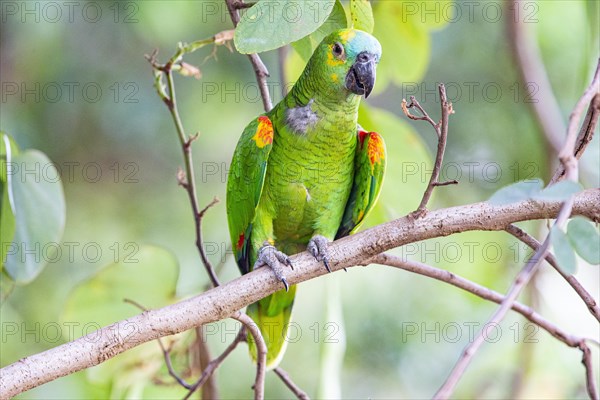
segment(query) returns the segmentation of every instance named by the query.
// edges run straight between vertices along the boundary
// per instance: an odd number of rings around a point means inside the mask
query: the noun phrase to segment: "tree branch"
[[[293,382],[289,375],[286,371],[279,367],[278,367],[273,370],[275,373],[294,394],[298,400],[309,400],[309,396],[297,385]]]
[[[578,178],[577,159],[575,156],[577,133],[579,129],[579,122],[582,114],[587,104],[591,104],[596,96],[600,94],[600,59],[598,59],[596,69],[592,81],[578,101],[569,116],[569,121],[567,129],[567,136],[564,144],[558,156],[565,170],[565,177],[576,182]]]
[[[242,328],[236,338],[219,357],[209,363],[196,383],[188,388],[189,392],[183,399],[189,399],[194,392],[200,387],[205,384],[215,371],[227,357],[237,346],[241,342],[245,340],[246,332],[250,332],[256,344],[258,361],[257,362],[257,370],[255,382],[253,387],[255,392],[255,400],[260,400],[264,398],[264,384],[266,368],[266,358],[267,350],[266,345],[258,327],[249,316],[239,311],[230,316],[242,323],[244,328]]]
[[[586,386],[590,399],[596,400],[599,398],[597,390],[595,384],[595,377],[593,373],[591,354],[591,352],[585,341],[580,341],[579,347],[582,352],[582,363],[586,370]]]
[[[229,355],[237,346],[237,345],[245,340],[245,329],[242,328],[239,333],[234,340],[223,352],[220,356],[213,360],[208,363],[199,379],[192,385],[185,386],[189,390],[188,393],[183,399],[189,399],[194,392],[200,387],[207,383],[214,372]]]
[[[75,340],[46,351],[22,359],[0,370],[0,399],[12,396],[58,378],[101,363],[131,348],[159,337],[171,335],[208,323],[229,317],[244,307],[261,299],[281,289],[281,285],[268,268],[259,268],[254,271],[197,296],[156,310],[151,310],[113,324]],[[494,206],[485,202],[433,211],[419,219],[404,217],[338,240],[329,245],[331,257],[330,266],[333,271],[356,265],[381,252],[410,243],[472,230],[503,231],[510,224],[525,220],[555,218],[562,204],[556,202],[526,201],[508,205]],[[288,271],[287,278],[290,284],[296,284],[326,274],[325,268],[308,253],[304,252],[291,258],[296,269]],[[581,215],[600,223],[600,189],[589,189],[574,195],[572,215]]]
[[[579,160],[593,137],[600,114],[600,94],[597,94],[590,103],[587,113],[578,136],[577,143],[575,147],[574,157]],[[565,170],[563,165],[560,164],[553,176],[550,182],[552,184],[557,182],[563,179]]]
[[[462,289],[484,299],[500,304],[504,301],[505,297],[501,294],[464,278],[446,270],[433,267],[426,264],[414,261],[405,260],[399,257],[385,253],[375,256],[366,262],[371,263],[385,265],[398,268],[441,281]],[[514,302],[511,308],[539,327],[545,330],[554,337],[565,344],[570,347],[578,347],[584,339],[565,332],[560,328],[537,313],[530,307],[518,302]]]
[[[553,255],[549,254],[546,258],[546,261],[567,281],[583,301],[592,315],[600,322],[600,308],[593,297],[581,284],[573,275],[569,275],[562,271]],[[541,244],[534,238],[515,225],[510,224],[507,228],[506,231],[536,251],[538,250]]]

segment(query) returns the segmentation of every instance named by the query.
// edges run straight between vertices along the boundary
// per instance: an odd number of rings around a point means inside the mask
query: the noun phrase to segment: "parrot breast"
[[[274,113],[281,116],[280,124],[274,123],[276,131],[266,173],[264,190],[259,207],[271,211],[273,220],[273,231],[275,242],[278,248],[293,248],[296,252],[304,249],[311,237],[317,234],[333,239],[339,227],[352,185],[354,172],[354,158],[357,144],[356,133],[356,113],[336,112],[329,110],[320,110],[313,101],[309,101],[306,106],[299,106]]]

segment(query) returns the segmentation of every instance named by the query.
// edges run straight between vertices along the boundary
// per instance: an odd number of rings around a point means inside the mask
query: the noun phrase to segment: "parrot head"
[[[308,68],[320,75],[318,81],[328,88],[332,88],[334,92],[341,93],[345,95],[351,93],[368,97],[374,86],[376,78],[376,68],[381,56],[381,46],[377,39],[363,31],[352,29],[343,29],[334,32],[324,38],[315,51],[309,63]]]

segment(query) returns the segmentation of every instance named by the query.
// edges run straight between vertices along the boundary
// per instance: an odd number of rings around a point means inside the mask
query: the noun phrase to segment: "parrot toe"
[[[323,262],[328,272],[332,272],[329,265],[329,255],[328,246],[329,240],[321,235],[314,235],[309,242],[307,248],[310,253],[319,261]]]
[[[289,266],[293,270],[293,266],[289,257],[284,253],[278,250],[273,246],[267,242],[258,251],[258,256],[253,269],[266,265],[272,270],[276,278],[283,283],[286,291],[289,291],[289,285],[284,275],[284,270],[281,264]]]

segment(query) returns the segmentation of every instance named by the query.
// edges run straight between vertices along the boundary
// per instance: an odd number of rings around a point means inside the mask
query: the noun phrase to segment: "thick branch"
[[[155,310],[151,310],[116,323],[68,343],[35,355],[20,360],[0,370],[0,398],[6,398],[61,377],[101,363],[135,346],[160,337],[175,334],[197,326],[227,318],[244,307],[282,288],[269,269],[260,268],[248,274],[187,300]],[[339,240],[329,245],[331,269],[335,271],[361,263],[373,256],[387,250],[410,243],[472,230],[503,231],[509,224],[525,220],[555,218],[560,208],[561,203],[527,201],[508,205],[494,206],[487,203],[480,203],[432,211],[420,219],[404,217]],[[287,278],[290,284],[296,284],[326,274],[324,266],[306,252],[292,257],[295,269],[287,272]],[[583,216],[600,223],[600,189],[589,189],[574,196],[573,214]]]

